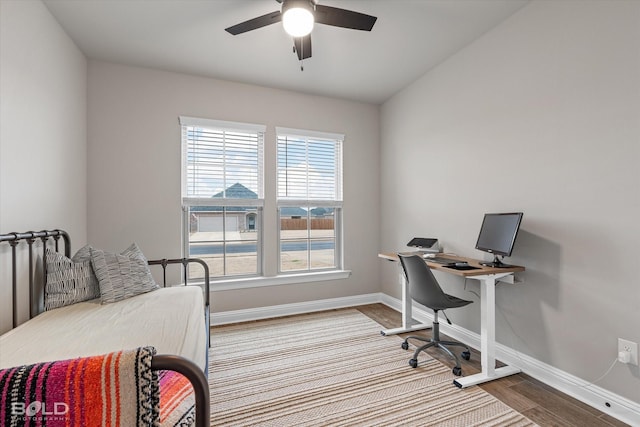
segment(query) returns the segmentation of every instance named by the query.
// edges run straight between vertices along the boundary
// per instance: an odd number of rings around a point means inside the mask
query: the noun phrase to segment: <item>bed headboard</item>
[[[12,293],[12,316],[13,328],[17,327],[18,319],[18,298],[17,287],[18,279],[17,262],[18,256],[17,251],[18,247],[21,243],[25,243],[27,247],[29,265],[28,270],[29,292],[29,319],[43,311],[44,307],[44,285],[46,282],[46,263],[42,262],[41,276],[36,278],[36,259],[33,252],[37,249],[34,245],[39,239],[42,243],[42,260],[44,260],[46,248],[54,245],[56,252],[60,252],[59,243],[61,237],[64,242],[64,250],[65,256],[70,257],[71,247],[69,235],[65,231],[56,229],[56,230],[31,231],[19,233],[0,234],[0,242],[8,242],[11,248],[11,271]]]
[[[61,252],[60,243],[61,237],[64,242],[64,256],[71,258],[71,244],[69,234],[62,230],[56,229],[36,232],[31,231],[19,233],[14,232],[6,234],[0,234],[0,243],[7,242],[11,248],[12,313],[12,329],[18,325],[18,270],[17,261],[24,251],[22,249],[26,248],[28,256],[29,310],[29,320],[44,311],[44,298],[46,279],[46,248],[53,249],[57,252]],[[188,269],[190,264],[198,264],[202,267],[204,275],[204,282],[202,286],[205,305],[205,315],[207,324],[209,324],[209,308],[210,282],[208,265],[203,260],[195,258],[148,260],[149,265],[160,265],[163,269],[162,287],[167,286],[167,279],[166,270],[168,265],[182,265],[184,285],[188,285]],[[40,259],[41,268],[37,268],[36,262],[39,258],[35,255],[36,251],[41,251],[42,255]]]

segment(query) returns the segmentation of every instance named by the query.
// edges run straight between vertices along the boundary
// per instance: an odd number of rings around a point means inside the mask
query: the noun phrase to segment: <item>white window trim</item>
[[[302,206],[323,207],[336,207],[343,208],[343,201],[329,200],[319,200],[289,199],[281,199],[277,201],[277,207],[298,207]]]
[[[223,129],[228,132],[255,133],[261,134],[262,144],[259,148],[259,153],[258,199],[213,198],[191,197],[186,196],[187,192],[187,181],[185,173],[187,166],[186,156],[187,145],[182,143],[182,168],[181,172],[182,202],[182,246],[183,256],[189,256],[189,220],[188,209],[192,206],[241,207],[255,207],[260,211],[258,215],[260,223],[258,228],[257,255],[258,261],[256,274],[234,276],[210,277],[210,280],[222,280],[228,277],[249,278],[261,278],[264,270],[263,248],[264,244],[263,223],[264,193],[264,149],[266,129],[266,125],[217,120],[184,116],[179,116],[179,123],[182,133],[184,128],[189,126],[213,129]]]
[[[342,143],[344,140],[345,135],[343,134],[316,131],[304,130],[290,128],[280,127],[276,127],[276,136],[284,136],[302,138],[312,138],[325,139],[338,140]]]
[[[351,270],[329,270],[327,271],[316,271],[284,274],[268,277],[263,276],[259,277],[242,277],[236,278],[230,277],[226,278],[214,279],[210,280],[210,292],[264,287],[273,286],[289,285],[318,282],[337,280],[349,278],[351,275]]]
[[[264,199],[244,199],[222,198],[197,198],[183,197],[183,206],[211,206],[242,207],[264,207]]]
[[[336,258],[339,264],[336,269],[296,271],[278,273],[276,276],[263,276],[264,265],[258,267],[258,275],[240,276],[232,276],[211,278],[211,291],[221,291],[285,285],[290,285],[338,280],[350,278],[352,271],[343,269],[343,231],[340,217],[335,225],[340,228],[340,238],[336,242]],[[181,126],[194,126],[208,128],[223,128],[230,131],[249,132],[259,132],[266,136],[266,126],[262,125],[183,116],[179,116],[179,122]],[[260,209],[264,209],[265,201],[264,196],[258,199],[228,199],[194,198],[182,197],[183,209],[188,206],[256,206]],[[307,138],[328,139],[344,142],[344,134],[296,129],[283,127],[276,127],[276,137],[283,136]],[[275,203],[277,207],[308,205],[318,207],[334,207],[342,209],[342,194],[339,200],[296,200],[276,199]],[[258,252],[262,251],[264,243],[264,236],[260,236]],[[188,233],[188,221],[183,219],[184,233]],[[185,251],[188,254],[188,239],[184,239]],[[264,223],[259,227],[262,234]],[[262,256],[262,264],[266,260]],[[265,145],[267,140],[262,140]]]
[[[338,177],[339,184],[337,188],[335,199],[298,199],[286,197],[281,198],[276,195],[276,205],[279,210],[284,207],[328,207],[337,209],[340,214],[335,216],[335,260],[336,264],[335,268],[282,271],[282,254],[280,250],[278,252],[278,274],[282,277],[292,275],[312,275],[325,272],[339,272],[344,271],[343,238],[344,240],[342,225],[343,193],[342,183],[343,177],[342,163],[338,170],[339,179]],[[342,156],[343,150],[342,146],[344,142],[344,134],[306,130],[282,127],[276,127],[276,143],[279,144],[280,138],[285,137],[297,138],[305,140],[314,139],[335,141],[339,144]],[[281,246],[281,231],[279,222],[277,241],[279,249]]]
[[[230,131],[251,132],[266,133],[266,125],[253,124],[229,121],[190,117],[186,116],[179,116],[179,122],[181,126],[195,126],[207,128],[223,128]]]

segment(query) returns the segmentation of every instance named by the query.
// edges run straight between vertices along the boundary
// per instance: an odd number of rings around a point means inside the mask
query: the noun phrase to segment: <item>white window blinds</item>
[[[293,203],[312,202],[315,206],[328,205],[337,206],[342,200],[342,135],[277,128],[277,154],[278,160],[277,175],[278,185],[277,190],[279,205],[288,205],[287,200]]]
[[[263,164],[264,126],[186,117],[180,117],[183,147],[183,202],[187,204],[212,205],[243,204],[243,200],[250,205],[260,204],[263,199]]]

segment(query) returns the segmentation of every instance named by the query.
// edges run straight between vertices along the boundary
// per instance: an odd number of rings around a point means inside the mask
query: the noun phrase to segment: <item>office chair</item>
[[[458,346],[466,349],[461,353],[462,359],[470,360],[470,352],[469,347],[462,343],[453,341],[440,341],[438,315],[438,311],[453,308],[462,307],[474,302],[462,299],[444,293],[429,267],[421,257],[416,255],[406,255],[398,254],[409,288],[411,298],[417,302],[433,310],[434,314],[431,338],[412,336],[407,337],[402,344],[404,351],[409,348],[408,339],[414,339],[427,343],[416,349],[413,358],[409,360],[409,365],[415,369],[418,365],[418,357],[419,353],[431,347],[440,348],[456,360],[456,364],[452,371],[454,375],[460,376],[462,372],[459,359],[447,346]]]

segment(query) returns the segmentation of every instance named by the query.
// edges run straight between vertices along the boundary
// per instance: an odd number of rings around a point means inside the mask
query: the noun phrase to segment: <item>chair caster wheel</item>
[[[470,352],[469,351],[465,351],[461,353],[461,357],[465,360],[470,360],[471,356]]]
[[[452,373],[456,376],[460,376],[462,375],[462,371],[460,367],[455,367],[452,369]]]
[[[410,359],[409,361],[409,365],[413,368],[417,368],[418,364],[418,361],[415,359]]]
[[[401,348],[405,350],[408,350],[409,346],[407,342],[406,341],[401,344]]]

